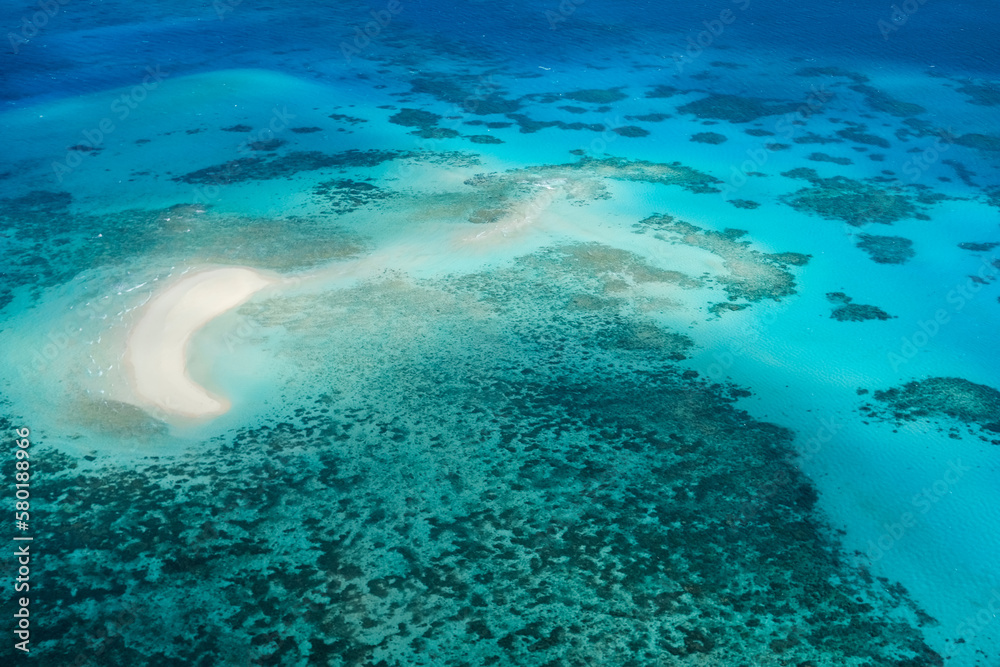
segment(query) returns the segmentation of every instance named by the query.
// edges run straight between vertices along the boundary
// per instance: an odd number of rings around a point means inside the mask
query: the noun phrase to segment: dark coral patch
[[[671,114],[661,113],[648,113],[646,114],[631,116],[626,116],[627,119],[648,122],[661,122],[673,117]]]
[[[925,108],[917,104],[898,100],[874,87],[864,84],[850,85],[851,89],[863,95],[869,107],[875,110],[899,117],[905,118],[918,115],[926,112]]]
[[[850,79],[857,83],[866,83],[869,79],[865,75],[857,73],[835,66],[821,67],[812,66],[799,69],[794,73],[798,76],[809,77],[819,77],[823,76],[830,77],[842,77]]]
[[[502,114],[515,113],[522,105],[521,101],[504,98],[502,89],[497,86],[485,86],[480,77],[454,73],[435,73],[422,74],[411,81],[411,88],[414,93],[426,94],[444,102],[455,105],[468,113],[479,115]]]
[[[828,300],[839,305],[831,313],[831,318],[841,321],[848,321],[857,322],[869,320],[886,320],[895,317],[890,315],[880,308],[870,305],[865,305],[852,303],[852,298],[841,292],[833,292],[826,295]]]
[[[848,158],[844,157],[832,156],[828,154],[820,152],[815,152],[806,157],[812,161],[833,163],[839,165],[849,165],[853,162]]]
[[[404,108],[388,118],[389,122],[399,125],[408,127],[427,128],[433,127],[441,120],[442,116],[425,110],[410,108]]]
[[[668,98],[683,92],[674,87],[665,85],[657,85],[645,93],[645,98],[656,99]]]
[[[853,226],[859,226],[869,223],[891,224],[901,219],[912,218],[922,215],[913,198],[901,189],[890,189],[880,185],[863,182],[841,176],[829,178],[819,178],[815,171],[807,168],[800,168],[781,174],[789,177],[808,179],[812,186],[782,197],[782,201],[797,210],[818,215],[826,219],[839,220]]]
[[[966,81],[956,90],[970,97],[969,103],[981,106],[1000,106],[1000,88],[997,84],[988,82],[978,83],[974,83],[970,81]]]
[[[900,387],[874,392],[873,397],[884,404],[891,413],[892,418],[899,420],[912,420],[920,418],[950,418],[969,424],[978,425],[986,430],[994,431],[992,426],[1000,421],[1000,392],[989,386],[954,377],[930,377],[923,380],[909,382]]]
[[[855,124],[850,127],[839,130],[837,135],[850,141],[863,144],[876,146],[882,148],[890,148],[891,145],[889,141],[876,135],[868,133],[865,125],[859,124]]]
[[[331,206],[331,212],[338,213],[347,213],[389,198],[394,196],[394,194],[369,182],[346,179],[337,179],[319,184],[314,189],[314,193],[322,202]]]
[[[203,168],[172,179],[172,180],[194,184],[205,184],[220,185],[257,180],[266,180],[286,177],[302,171],[309,171],[332,167],[372,167],[387,161],[409,156],[409,153],[397,151],[366,150],[368,151],[350,150],[339,153],[329,154],[317,151],[293,152],[281,157],[267,158],[241,158],[219,165]]]
[[[797,144],[819,144],[840,143],[844,140],[836,138],[826,137],[810,132],[803,135],[799,136],[793,138],[793,142]]]
[[[702,132],[692,135],[691,141],[699,143],[718,145],[727,141],[727,136],[713,132]]]
[[[589,89],[572,91],[564,94],[564,97],[580,102],[598,104],[608,104],[626,99],[627,95],[621,91],[620,87],[608,89]]]
[[[612,130],[618,135],[631,138],[639,138],[649,136],[649,131],[643,128],[632,125],[619,127]]]
[[[450,128],[432,127],[424,127],[409,133],[426,139],[434,139],[438,140],[454,138],[460,136],[460,133],[456,130]]]
[[[541,121],[532,118],[524,114],[512,114],[506,116],[516,122],[519,127],[521,133],[533,133],[548,128],[553,127],[565,130],[587,130],[596,132],[600,132],[606,129],[604,125],[600,124],[590,124],[579,122],[567,123],[561,120]]]
[[[365,119],[343,114],[333,113],[327,117],[341,123],[344,123],[352,125],[369,122]]]
[[[896,236],[882,236],[866,234],[860,234],[858,240],[857,247],[869,254],[870,258],[877,263],[888,264],[902,264],[914,257],[913,242],[909,239]]]
[[[984,151],[993,152],[1000,152],[1000,136],[975,133],[968,133],[953,139],[956,144]]]
[[[492,135],[471,135],[466,138],[473,143],[482,144],[501,144],[506,143],[501,139]]]
[[[994,242],[964,242],[959,244],[959,248],[976,252],[987,252],[997,247],[1000,243]]]
[[[702,119],[725,120],[734,123],[743,123],[750,122],[762,117],[795,112],[799,105],[787,102],[779,102],[758,98],[718,94],[712,94],[707,97],[690,102],[678,108],[680,112],[693,114]]]
[[[248,144],[249,150],[260,152],[269,152],[275,150],[288,143],[286,140],[275,138],[273,139],[251,142]]]

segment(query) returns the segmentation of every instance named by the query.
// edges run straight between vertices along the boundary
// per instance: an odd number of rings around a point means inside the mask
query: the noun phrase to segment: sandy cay
[[[194,333],[215,317],[241,304],[273,281],[256,271],[239,266],[198,271],[185,276],[152,299],[129,335],[125,359],[130,367],[135,390],[142,401],[170,414],[199,418],[225,413],[231,405],[224,397],[213,396],[190,377],[187,367],[187,347]]]

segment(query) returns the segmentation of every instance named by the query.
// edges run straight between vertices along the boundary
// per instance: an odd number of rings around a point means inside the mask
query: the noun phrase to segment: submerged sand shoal
[[[225,398],[213,396],[189,376],[187,365],[187,347],[194,333],[220,314],[240,305],[273,281],[259,272],[244,267],[228,267],[199,271],[186,276],[152,299],[129,335],[125,357],[130,368],[135,391],[140,401],[171,414],[192,417],[214,416],[226,412],[231,405]]]

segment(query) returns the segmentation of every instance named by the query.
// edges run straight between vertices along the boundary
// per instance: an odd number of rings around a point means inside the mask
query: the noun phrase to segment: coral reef
[[[748,241],[741,240],[747,233],[741,230],[727,229],[722,232],[706,230],[668,215],[656,215],[645,219],[637,224],[637,229],[653,232],[656,237],[666,241],[704,249],[721,257],[727,273],[713,278],[725,290],[730,300],[742,299],[752,302],[767,299],[779,300],[783,297],[795,294],[795,280],[788,267],[806,265],[810,256],[791,252],[767,254],[754,249]]]
[[[970,97],[969,103],[981,106],[1000,106],[1000,87],[993,83],[988,82],[978,83],[974,83],[970,81],[966,81],[957,89],[957,91]]]
[[[866,234],[860,234],[858,240],[857,247],[868,253],[873,261],[884,264],[902,264],[910,260],[915,254],[912,241],[903,237],[893,236],[882,236]]]
[[[612,130],[618,135],[631,138],[638,138],[650,135],[649,131],[637,126],[631,125],[615,128]]]
[[[887,149],[891,147],[890,141],[876,135],[868,133],[866,125],[860,124],[853,124],[849,127],[838,131],[837,135],[847,140],[862,144],[871,145]]]
[[[826,162],[844,166],[852,164],[852,162],[849,158],[843,157],[832,156],[828,154],[820,152],[814,152],[808,155],[806,159],[819,162]]]
[[[508,99],[503,96],[504,90],[490,81],[474,75],[457,74],[453,72],[445,73],[423,73],[411,80],[411,88],[413,93],[429,95],[441,101],[452,104],[468,113],[479,115],[508,114],[518,111],[522,105],[521,101]]]
[[[976,252],[987,252],[997,247],[1000,243],[996,242],[963,242],[958,245],[959,248]]]
[[[815,214],[827,219],[838,220],[853,226],[859,226],[869,223],[891,224],[901,219],[917,217],[921,212],[915,199],[902,189],[889,189],[877,184],[859,181],[841,176],[821,178],[811,169],[800,168],[781,174],[793,178],[803,178],[811,182],[811,186],[781,198],[784,203],[799,211]]]
[[[348,168],[355,167],[374,167],[386,161],[412,156],[411,152],[370,149],[365,151],[353,149],[339,153],[331,154],[315,151],[295,151],[282,156],[267,158],[240,158],[221,164],[200,169],[173,178],[172,180],[191,184],[222,185],[257,180],[267,180],[287,177],[303,171],[311,171],[334,167]]]
[[[719,144],[724,143],[728,138],[724,135],[713,132],[702,132],[692,135],[691,141],[700,143],[713,144]]]
[[[473,143],[480,144],[501,144],[506,143],[498,137],[491,135],[468,135],[466,138]]]
[[[791,113],[797,110],[799,105],[795,103],[785,102],[779,102],[758,98],[719,94],[712,94],[707,97],[686,104],[677,108],[680,112],[693,114],[702,119],[725,120],[734,123],[744,123],[753,121],[763,117]]]
[[[969,147],[988,152],[1000,152],[1000,136],[975,133],[968,133],[954,138],[954,142],[959,145]]]
[[[864,84],[850,85],[851,89],[863,95],[868,106],[874,110],[898,117],[906,118],[927,112],[925,108],[917,104],[898,100],[874,87]]]
[[[842,139],[821,136],[812,132],[808,132],[800,136],[793,137],[793,142],[797,144],[818,144],[843,143]]]
[[[652,99],[659,99],[668,98],[681,93],[682,91],[674,87],[665,85],[658,85],[646,92],[645,97]]]
[[[368,120],[344,114],[334,113],[327,116],[331,119],[343,124],[356,125],[368,122]]]
[[[850,79],[856,83],[862,84],[869,81],[868,77],[862,74],[853,72],[839,67],[833,66],[822,67],[810,66],[801,68],[794,73],[798,76],[809,77],[842,77]]]
[[[371,183],[349,179],[336,179],[318,184],[313,191],[318,199],[331,206],[329,212],[340,214],[351,212],[363,207],[394,197],[395,194]]]
[[[307,364],[295,386],[296,408],[275,405],[273,415],[176,455],[154,453],[127,465],[112,457],[74,459],[51,447],[38,457],[39,539],[47,548],[37,570],[45,586],[39,604],[38,656],[48,664],[71,664],[77,656],[98,654],[102,665],[175,664],[565,665],[650,663],[740,665],[766,654],[792,665],[811,664],[821,654],[832,665],[942,665],[920,636],[924,618],[903,589],[847,565],[835,533],[816,510],[817,493],[795,464],[794,433],[756,420],[733,404],[745,390],[711,385],[675,364],[690,342],[604,293],[583,263],[631,261],[623,255],[594,256],[587,250],[535,254],[504,270],[418,284],[388,279],[282,304],[253,303],[246,316],[280,324],[298,335],[297,358]]]
[[[842,292],[831,292],[826,295],[827,299],[833,303],[840,304],[831,311],[831,318],[843,322],[847,321],[856,322],[871,320],[885,320],[895,318],[876,306],[852,303],[853,299]]]
[[[621,91],[620,87],[608,89],[589,89],[572,91],[564,94],[563,96],[578,102],[597,104],[608,104],[626,99],[627,95]]]
[[[912,420],[922,418],[949,418],[972,425],[976,425],[991,433],[1000,433],[1000,393],[995,388],[955,377],[931,377],[909,382],[899,387],[873,392],[874,399],[886,405],[885,409],[891,412],[891,417],[897,420]]]

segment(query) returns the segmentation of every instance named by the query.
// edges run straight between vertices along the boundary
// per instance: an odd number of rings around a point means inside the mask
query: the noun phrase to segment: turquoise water
[[[993,343],[1000,314],[1000,129],[996,18],[989,3],[926,4],[893,19],[893,8],[748,2],[668,6],[590,2],[307,5],[65,3],[41,25],[34,7],[5,10],[10,50],[3,55],[0,220],[6,263],[0,284],[3,427],[31,429],[31,523],[25,531],[10,521],[10,538],[31,536],[30,641],[2,649],[42,665],[996,665],[999,656],[1000,380]],[[233,404],[223,416],[195,421],[150,407],[135,390],[125,357],[128,335],[156,294],[195,270],[246,266],[278,277],[278,283],[199,329],[186,351],[191,378]]]

